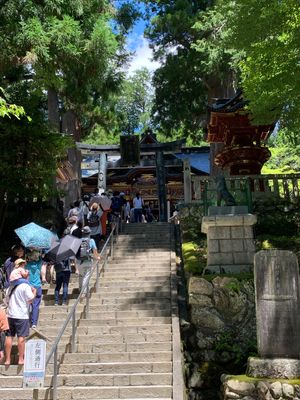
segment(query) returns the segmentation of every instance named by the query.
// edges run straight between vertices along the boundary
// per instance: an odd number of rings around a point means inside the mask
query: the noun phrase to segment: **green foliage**
[[[3,201],[4,192],[7,200],[12,201],[16,198],[24,199],[43,198],[48,198],[50,194],[53,194],[54,188],[53,182],[58,162],[64,157],[66,147],[70,145],[69,140],[58,133],[49,131],[48,127],[44,119],[44,109],[45,105],[39,94],[32,93],[29,99],[28,94],[31,90],[29,85],[23,84],[18,86],[14,86],[15,91],[14,96],[19,99],[32,119],[32,122],[25,117],[18,119],[14,119],[4,118],[0,119],[0,136],[1,140],[0,159],[0,185],[1,201]]]
[[[270,159],[264,166],[262,170],[262,174],[281,174],[300,173],[300,145],[295,146],[285,145],[280,147],[274,147],[270,148],[270,150],[272,155]]]
[[[226,352],[232,359],[234,364],[243,367],[247,361],[248,357],[257,355],[257,347],[256,338],[249,338],[245,341],[239,341],[239,333],[234,330],[228,330],[219,335],[218,339],[215,346],[216,353],[220,356]]]
[[[13,116],[18,119],[26,115],[24,108],[15,104],[9,104],[5,98],[4,99],[5,94],[4,90],[0,87],[0,117],[7,117],[11,118]],[[31,117],[27,116],[28,121],[31,121]]]
[[[191,46],[196,34],[192,27],[196,22],[198,13],[205,8],[208,2],[204,1],[178,0],[172,2],[164,0],[159,2],[144,0],[148,14],[151,18],[145,34],[150,41],[155,55],[155,59],[160,61],[161,67],[155,71],[153,81],[156,88],[152,115],[154,119],[154,123],[160,132],[167,136],[171,137],[179,131],[183,132],[185,137],[189,136],[194,140],[202,140],[202,128],[206,118],[206,83],[203,76],[201,61],[201,55]]]
[[[283,236],[293,236],[299,233],[299,223],[297,219],[297,215],[294,213],[286,213],[279,210],[273,209],[273,212],[266,212],[258,213],[258,221],[255,227],[256,232],[258,235],[262,234],[271,233],[271,231],[274,235]]]
[[[195,275],[201,275],[203,270],[206,265],[206,242],[205,238],[201,238],[195,242],[188,241],[184,241],[182,245],[182,251],[184,266],[185,271],[191,273]]]
[[[225,61],[237,71],[240,78],[240,84],[249,103],[248,109],[254,117],[253,122],[262,124],[271,123],[280,118],[282,126],[288,126],[296,131],[300,121],[300,95],[297,89],[300,75],[299,61],[300,23],[300,6],[297,0],[258,2],[254,0],[239,0],[223,2],[218,0],[215,6],[204,16],[199,16],[200,21],[195,25],[200,34],[203,26],[211,26],[212,35],[207,39],[206,35],[196,42],[196,49],[205,55],[209,54],[206,63],[207,68],[219,67],[221,61]]]
[[[133,134],[136,132],[144,132],[150,125],[150,115],[153,96],[151,84],[151,76],[149,71],[147,68],[143,68],[138,70],[131,76],[125,80],[122,86],[122,93],[117,97],[115,109],[119,125],[120,133],[127,134]]]
[[[118,11],[114,9],[110,1],[104,0],[100,1],[96,0],[88,1],[77,0],[73,2],[67,0],[59,1],[49,1],[46,6],[40,2],[28,1],[24,3],[18,0],[13,2],[5,2],[0,11],[0,20],[1,28],[0,37],[3,44],[3,51],[0,55],[0,67],[1,75],[6,77],[2,87],[8,87],[14,81],[20,79],[29,79],[33,81],[37,89],[41,92],[50,89],[58,94],[60,113],[70,110],[77,116],[78,129],[83,135],[90,132],[97,124],[107,128],[107,104],[109,97],[117,92],[124,75],[121,69],[122,64],[127,61],[129,56],[125,50],[124,34],[128,31],[137,15],[132,7],[123,5]]]

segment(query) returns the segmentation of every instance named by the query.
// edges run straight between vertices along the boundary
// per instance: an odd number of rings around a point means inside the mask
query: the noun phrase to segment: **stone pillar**
[[[106,154],[102,152],[102,153],[99,154],[99,163],[98,178],[98,182],[97,186],[100,194],[106,190],[106,172],[107,168],[106,161]]]
[[[300,307],[299,284],[299,272],[298,263],[296,255],[289,251],[277,250],[259,251],[255,256],[254,261],[254,272],[256,295],[257,338],[258,340],[258,352],[260,357],[271,358],[290,358],[299,359],[300,349]]]
[[[159,212],[159,220],[162,222],[167,222],[167,205],[166,184],[166,176],[164,162],[164,156],[163,151],[157,151],[156,154],[156,175],[158,187]]]
[[[203,217],[201,231],[207,234],[207,266],[204,273],[238,273],[243,271],[250,272],[253,268],[253,260],[255,251],[255,247],[253,237],[253,226],[257,220],[257,216],[247,213],[247,207],[239,206],[225,207],[210,207],[208,216]]]
[[[184,202],[187,203],[191,203],[192,199],[191,186],[191,172],[190,163],[188,159],[184,159],[183,161],[184,181]]]

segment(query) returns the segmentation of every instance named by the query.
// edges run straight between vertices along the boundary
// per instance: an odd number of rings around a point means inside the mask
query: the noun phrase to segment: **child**
[[[15,261],[14,266],[14,268],[11,273],[9,278],[10,284],[10,285],[15,286],[20,284],[21,283],[28,283],[27,279],[29,275],[29,271],[25,270],[26,260],[22,259],[23,258],[19,258]]]

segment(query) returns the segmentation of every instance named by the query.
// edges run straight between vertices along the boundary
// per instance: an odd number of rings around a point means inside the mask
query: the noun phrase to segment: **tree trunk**
[[[208,104],[210,105],[214,103],[217,99],[224,98],[229,98],[234,96],[235,92],[234,84],[235,80],[232,72],[228,72],[226,79],[222,81],[217,75],[211,76],[206,79],[206,85],[208,89]],[[214,163],[215,156],[222,151],[224,147],[224,143],[210,143],[210,175],[214,177],[220,175],[227,175],[226,171],[224,171]],[[210,116],[208,115],[207,125],[208,125]]]
[[[69,197],[70,203],[80,198],[81,196],[81,152],[74,147],[68,149],[68,160],[72,166],[74,177],[73,183],[70,187],[71,193],[68,193]],[[77,117],[74,111],[69,110],[63,115],[62,124],[62,130],[70,135],[74,138],[74,142],[80,141],[80,125]]]
[[[60,122],[59,107],[58,96],[56,90],[52,88],[48,88],[48,116],[49,122],[51,126],[52,127],[59,132],[60,132]]]

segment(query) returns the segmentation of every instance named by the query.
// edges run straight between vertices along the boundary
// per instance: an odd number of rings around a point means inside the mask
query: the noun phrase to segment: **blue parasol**
[[[25,247],[28,248],[46,249],[50,248],[52,243],[56,240],[56,235],[52,232],[50,230],[46,229],[35,223],[32,222],[19,228],[15,229],[16,234],[20,239]]]

